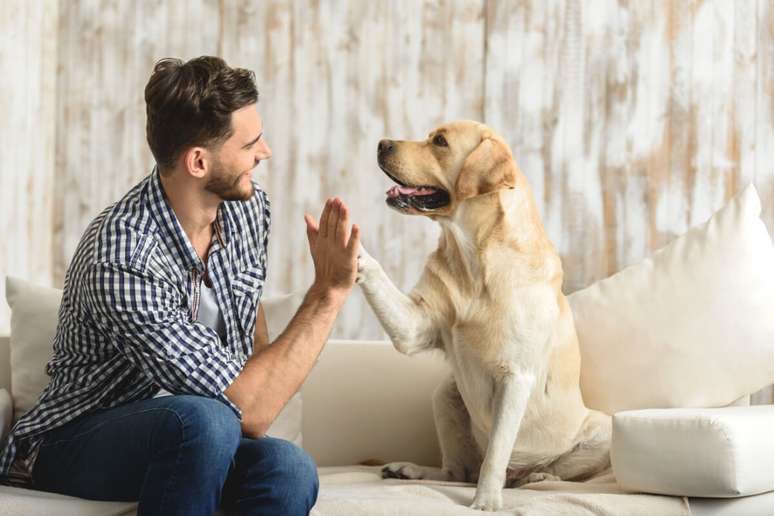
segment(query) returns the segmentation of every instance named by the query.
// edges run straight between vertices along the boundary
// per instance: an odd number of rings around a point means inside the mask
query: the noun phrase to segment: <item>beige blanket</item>
[[[411,481],[380,478],[380,467],[351,466],[346,467],[324,467],[319,469],[321,486],[318,501],[311,514],[315,516],[428,516],[471,516],[484,514],[468,508],[474,497],[475,485],[452,482]],[[606,473],[585,483],[547,481],[528,485],[518,489],[505,489],[503,493],[504,510],[491,514],[528,516],[653,516],[689,516],[690,512],[686,498],[628,493],[618,487],[611,473]]]

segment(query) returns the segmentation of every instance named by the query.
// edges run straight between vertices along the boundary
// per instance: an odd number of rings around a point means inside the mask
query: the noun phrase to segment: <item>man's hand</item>
[[[353,286],[357,276],[357,257],[360,246],[360,230],[357,225],[353,225],[350,231],[348,208],[340,198],[334,198],[327,201],[320,218],[319,225],[311,215],[305,214],[304,218],[307,225],[307,235],[315,269],[315,278],[312,289],[318,291],[323,295],[330,296],[341,302],[346,298]]]

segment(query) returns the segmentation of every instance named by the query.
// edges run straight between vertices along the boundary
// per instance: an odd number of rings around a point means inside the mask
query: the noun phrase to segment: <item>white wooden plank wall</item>
[[[376,1],[250,0],[228,1],[12,0],[0,3],[0,142],[6,153],[0,164],[0,271],[59,286],[80,235],[90,220],[152,169],[152,159],[145,142],[143,89],[155,60],[168,56],[222,55],[230,64],[255,70],[261,95],[259,107],[274,157],[256,170],[255,177],[269,193],[274,212],[267,294],[304,289],[313,279],[302,217],[305,210],[318,216],[325,198],[338,194],[350,205],[367,246],[403,290],[410,290],[435,242],[438,230],[426,219],[404,217],[384,207],[384,192],[390,184],[375,165],[375,148],[380,137],[419,138],[441,121],[459,118],[482,119],[506,137],[534,188],[546,227],[564,259],[568,293],[635,262],[709,216],[746,183],[755,182],[764,201],[764,221],[774,228],[774,106],[772,102],[774,11],[771,0],[645,1],[586,0],[454,1],[382,0]],[[334,330],[335,337],[380,338],[384,335],[356,289]],[[0,333],[8,329],[7,306],[0,307]]]
[[[57,11],[57,0],[43,0],[35,2],[15,1],[0,1],[0,146],[0,284],[0,296],[4,298],[6,274],[14,274],[44,284],[50,284],[53,279],[54,248],[52,242],[56,223],[53,218],[54,190],[55,130]],[[9,310],[3,301],[0,305],[0,334],[9,334]]]

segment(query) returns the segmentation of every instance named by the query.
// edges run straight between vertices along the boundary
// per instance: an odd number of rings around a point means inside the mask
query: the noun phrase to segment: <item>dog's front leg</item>
[[[478,484],[472,507],[479,510],[496,511],[502,507],[502,492],[505,482],[507,469],[518,432],[535,379],[534,374],[521,371],[513,373],[508,373],[496,379],[493,406],[494,417],[493,426],[485,456],[481,467]]]
[[[357,282],[362,289],[367,301],[392,341],[397,350],[406,354],[412,354],[422,350],[434,347],[436,343],[430,319],[416,302],[397,288],[385,273],[380,264],[361,247],[358,257],[358,273]]]

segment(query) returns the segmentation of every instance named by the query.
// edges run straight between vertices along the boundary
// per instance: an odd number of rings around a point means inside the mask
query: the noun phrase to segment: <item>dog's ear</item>
[[[486,133],[480,143],[469,155],[464,162],[456,181],[455,189],[457,200],[460,201],[506,188],[514,188],[517,180],[517,174],[516,165],[509,150],[501,140]]]

